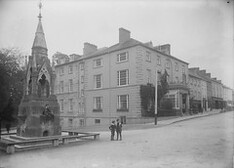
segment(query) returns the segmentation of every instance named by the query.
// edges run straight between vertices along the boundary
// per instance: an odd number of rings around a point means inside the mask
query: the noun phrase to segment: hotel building
[[[54,57],[56,61],[55,69],[56,75],[56,93],[60,106],[62,128],[77,128],[83,126],[109,124],[113,119],[120,118],[123,123],[139,123],[143,120],[142,113],[140,90],[140,86],[149,84],[156,85],[156,74],[159,77],[166,71],[168,75],[169,92],[165,97],[170,98],[173,102],[173,108],[177,110],[179,114],[188,112],[189,108],[188,68],[189,64],[175,57],[170,54],[170,45],[153,46],[152,42],[143,43],[131,38],[131,32],[123,28],[119,28],[119,42],[111,47],[99,48],[95,45],[88,43],[84,43],[83,56],[73,54],[69,56],[57,53]]]

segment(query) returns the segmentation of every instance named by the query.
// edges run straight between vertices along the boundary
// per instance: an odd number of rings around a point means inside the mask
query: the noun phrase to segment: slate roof
[[[87,59],[93,57],[102,55],[116,51],[125,49],[139,45],[140,45],[156,52],[160,53],[173,59],[175,59],[184,63],[188,64],[188,63],[179,59],[175,57],[161,52],[152,47],[150,47],[147,45],[139,41],[132,38],[129,39],[129,40],[123,43],[118,43],[108,48],[107,47],[100,49],[99,49],[95,52],[88,55],[82,58]]]
[[[195,70],[189,69],[189,75],[193,76],[202,80],[203,80],[203,78],[197,74]]]

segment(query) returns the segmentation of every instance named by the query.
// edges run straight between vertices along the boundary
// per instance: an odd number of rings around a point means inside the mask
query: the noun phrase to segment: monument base
[[[51,96],[47,98],[45,97],[37,98],[39,97],[31,95],[29,96],[25,96],[22,101],[19,107],[19,114],[18,112],[19,123],[17,127],[17,134],[18,136],[27,137],[37,137],[52,136],[61,135],[61,130],[59,114],[59,105],[55,96],[51,95]]]

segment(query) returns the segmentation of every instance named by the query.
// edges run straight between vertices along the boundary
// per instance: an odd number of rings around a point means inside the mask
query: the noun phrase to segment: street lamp
[[[157,77],[158,79],[157,75],[158,77],[157,68],[156,70],[156,75],[155,80],[156,78],[155,87],[155,125],[157,125],[157,86],[158,84]]]

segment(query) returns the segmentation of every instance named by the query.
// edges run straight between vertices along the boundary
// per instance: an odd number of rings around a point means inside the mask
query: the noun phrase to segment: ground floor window
[[[72,127],[73,123],[73,119],[68,119],[68,126],[71,127]]]
[[[129,107],[129,95],[118,95],[117,100],[117,110],[120,111],[128,111]]]
[[[93,99],[94,103],[93,111],[102,111],[102,97],[94,97],[94,101]]]
[[[80,119],[79,122],[79,124],[80,126],[84,126],[84,119]]]
[[[99,119],[95,119],[95,124],[100,124],[101,122],[101,120]]]
[[[120,116],[120,121],[121,123],[126,124],[126,116]]]

